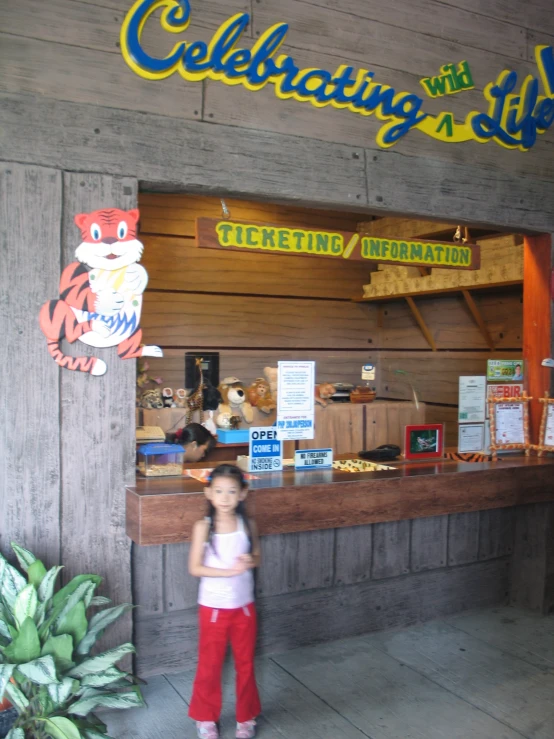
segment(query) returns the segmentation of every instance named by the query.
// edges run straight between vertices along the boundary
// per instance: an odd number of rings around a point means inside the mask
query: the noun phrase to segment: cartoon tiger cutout
[[[142,298],[148,279],[146,270],[139,263],[144,247],[136,236],[139,213],[137,209],[126,211],[113,208],[76,215],[74,221],[81,231],[82,240],[75,253],[77,261],[68,265],[62,272],[59,289],[59,299],[51,300],[42,306],[39,317],[40,326],[47,339],[48,351],[60,367],[100,376],[106,372],[107,366],[102,359],[92,356],[73,357],[63,354],[61,342],[64,337],[71,343],[78,340],[92,347],[103,348],[118,346],[118,355],[124,360],[145,356],[160,357],[164,354],[158,346],[141,346],[142,334],[140,323]]]

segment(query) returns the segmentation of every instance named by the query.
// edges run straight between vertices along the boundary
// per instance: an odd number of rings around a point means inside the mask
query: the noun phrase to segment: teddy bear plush
[[[315,402],[319,404],[323,407],[326,407],[330,401],[330,399],[336,392],[335,386],[329,383],[323,383],[315,386]]]
[[[247,423],[252,423],[254,414],[252,406],[247,399],[246,391],[243,383],[238,379],[234,377],[228,377],[223,380],[218,389],[222,397],[222,402],[219,406],[218,411],[218,419],[215,420],[219,427],[219,416],[239,416]]]
[[[267,414],[276,409],[276,403],[271,394],[269,382],[263,378],[257,378],[249,387],[247,392],[248,400],[253,407],[257,407],[260,411]]]
[[[264,374],[266,379],[269,384],[271,396],[277,405],[278,401],[278,368],[266,367],[264,370]]]

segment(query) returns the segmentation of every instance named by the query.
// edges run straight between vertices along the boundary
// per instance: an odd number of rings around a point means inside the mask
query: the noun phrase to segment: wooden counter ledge
[[[510,456],[496,462],[474,463],[447,461],[419,463],[394,463],[396,470],[353,474],[329,470],[299,472],[289,471],[265,475],[252,482],[247,504],[263,535],[318,530],[507,507],[529,503],[554,502],[554,458]],[[188,542],[193,523],[205,514],[205,500],[201,483],[191,478],[138,478],[135,485],[126,489],[126,528],[128,536],[138,545],[151,545]]]

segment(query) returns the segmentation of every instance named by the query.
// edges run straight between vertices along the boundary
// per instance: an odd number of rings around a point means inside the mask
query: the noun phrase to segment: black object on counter
[[[363,459],[380,462],[393,461],[401,454],[401,448],[392,444],[384,444],[371,451],[361,451],[358,456]]]

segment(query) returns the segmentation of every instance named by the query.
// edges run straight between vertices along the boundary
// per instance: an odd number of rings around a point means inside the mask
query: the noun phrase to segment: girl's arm
[[[239,557],[239,561],[247,566],[248,569],[259,568],[261,561],[261,550],[258,532],[255,522],[252,520],[248,520],[252,543],[252,550],[250,554]]]
[[[203,564],[204,552],[204,545],[207,541],[209,530],[209,522],[202,520],[196,522],[193,528],[188,567],[190,574],[195,577],[232,577],[240,574],[245,571],[246,567],[243,563],[237,563],[237,567],[233,569],[222,569],[204,566]]]

